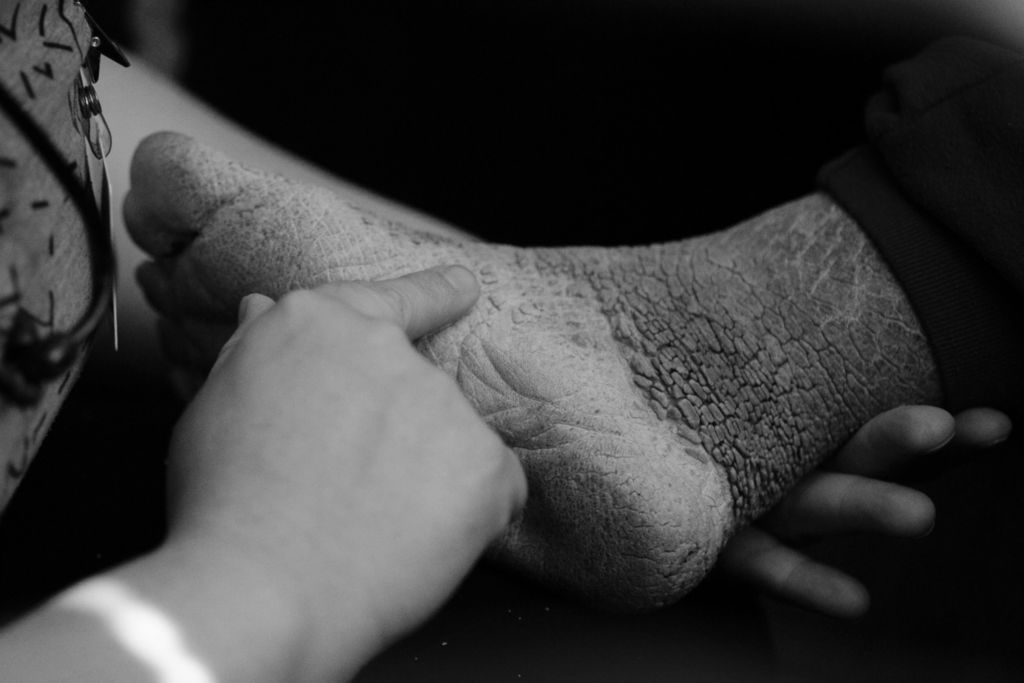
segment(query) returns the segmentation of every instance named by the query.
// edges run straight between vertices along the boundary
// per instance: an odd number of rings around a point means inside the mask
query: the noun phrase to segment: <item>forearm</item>
[[[219,553],[198,553],[182,548],[168,547],[102,575],[86,580],[62,593],[0,635],[0,679],[27,683],[64,681],[108,683],[175,680],[197,683],[263,682],[322,680],[323,671],[316,671],[314,660],[303,651],[303,618],[296,601],[256,564]],[[337,677],[353,674],[364,660],[338,642],[338,662],[351,661],[351,667],[337,666],[330,672]]]

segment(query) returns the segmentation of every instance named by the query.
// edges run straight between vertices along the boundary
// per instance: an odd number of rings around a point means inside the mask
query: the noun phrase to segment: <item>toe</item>
[[[140,265],[136,271],[136,279],[149,305],[162,316],[175,320],[178,316],[177,307],[174,300],[170,278],[165,270],[155,262],[149,261]]]
[[[167,257],[182,252],[202,230],[213,212],[236,194],[245,170],[221,154],[185,136],[174,133],[157,133],[146,138],[139,145],[133,157],[131,167],[131,189],[125,201],[124,214],[129,233],[140,247],[154,257]]]

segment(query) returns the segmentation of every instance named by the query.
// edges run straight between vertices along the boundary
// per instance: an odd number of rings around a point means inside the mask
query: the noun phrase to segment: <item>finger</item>
[[[470,522],[476,527],[472,535],[483,539],[485,545],[495,542],[507,531],[509,525],[521,519],[528,496],[528,481],[519,456],[511,449],[502,444],[496,434],[493,438],[500,444],[496,451],[499,455],[499,464],[494,477],[490,478],[491,486],[484,489],[490,491],[487,495],[490,502],[487,508],[494,514],[477,514]],[[481,453],[490,452],[490,449],[481,448]]]
[[[927,458],[920,459],[900,475],[906,480],[919,482],[933,480],[963,464],[976,452],[996,445],[1008,439],[1012,429],[1012,424],[1008,416],[996,410],[987,408],[975,408],[960,412],[955,417],[955,426],[956,434],[950,444],[937,453],[929,454]]]
[[[928,496],[914,489],[861,476],[841,473],[815,472],[804,478],[762,521],[765,527],[783,538],[795,541],[853,532],[871,532],[900,537],[919,537],[927,534],[934,525],[935,506]]]
[[[262,294],[255,293],[245,296],[241,301],[239,307],[239,330],[243,329],[253,321],[274,305],[274,301],[270,298]]]
[[[267,311],[273,307],[274,301],[265,295],[255,293],[244,296],[239,305],[238,317],[239,321],[237,328],[220,349],[213,366],[212,372],[231,351],[250,327]]]
[[[951,441],[956,433],[956,424],[953,417],[947,411],[931,406],[901,406],[876,416],[863,426],[843,447],[827,466],[831,470],[868,476],[877,476],[897,472],[919,456],[936,451]]]
[[[962,411],[955,416],[956,426],[956,436],[954,440],[954,446],[970,449],[984,449],[1005,441],[1010,436],[1012,429],[1012,423],[1009,417],[1003,413],[989,408],[975,408]]]
[[[511,496],[511,506],[510,521],[515,521],[522,516],[528,497],[528,482],[522,462],[517,454],[511,448],[505,448],[503,464],[508,473],[504,479],[510,482]]]
[[[455,321],[469,310],[479,296],[479,285],[471,272],[462,266],[446,266],[413,273],[395,279],[371,282],[330,284],[319,287],[318,291],[341,301],[365,315],[392,321],[404,330],[410,339],[415,339]]]
[[[200,352],[184,332],[179,324],[167,318],[162,317],[157,319],[157,333],[161,351],[164,357],[174,366],[189,368],[193,370],[199,368],[201,356]]]
[[[845,618],[856,618],[866,613],[870,603],[869,595],[862,583],[842,572],[814,561],[805,555],[784,545],[770,534],[756,527],[748,527],[737,533],[727,544],[720,557],[720,566],[729,574],[754,586],[760,590],[777,598],[823,614]]]
[[[180,399],[186,402],[191,401],[201,388],[205,380],[205,374],[178,367],[173,367],[169,369],[168,377],[174,394]]]
[[[162,352],[172,365],[206,374],[235,330],[233,326],[222,324],[213,324],[190,320],[179,322],[160,317],[157,322],[157,332]]]

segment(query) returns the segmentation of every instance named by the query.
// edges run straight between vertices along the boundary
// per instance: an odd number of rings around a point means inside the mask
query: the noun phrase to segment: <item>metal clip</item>
[[[111,242],[111,249],[113,240],[111,214],[111,186],[105,162],[101,160],[102,172],[99,208],[102,220],[108,227],[108,238]],[[115,267],[111,275],[111,317],[113,344],[115,352],[119,350],[118,301],[118,291],[117,272]]]
[[[72,104],[74,125],[86,140],[93,155],[96,159],[103,160],[109,155],[112,147],[112,137],[93,83],[89,79],[87,67],[82,67],[79,79],[72,93],[74,100]]]
[[[117,46],[102,30],[77,0],[74,4],[80,8],[93,33],[90,44],[74,86],[69,94],[69,102],[74,128],[83,136],[88,148],[86,152],[87,162],[90,152],[93,159],[99,162],[98,167],[92,162],[86,164],[86,181],[92,189],[103,222],[111,229],[111,190],[105,160],[112,150],[112,136],[104,115],[95,85],[99,77],[101,57],[105,56],[125,67],[129,66],[129,61]],[[119,346],[116,275],[112,285],[111,308],[111,318],[113,326],[113,340],[115,352]],[[109,234],[108,239],[113,243],[113,235]]]
[[[93,34],[90,49],[86,56],[86,65],[89,69],[91,81],[96,83],[99,79],[100,65],[100,55],[104,56],[118,64],[124,67],[130,67],[130,62],[114,41],[110,39],[82,5],[81,0],[75,0],[75,5],[80,8]]]

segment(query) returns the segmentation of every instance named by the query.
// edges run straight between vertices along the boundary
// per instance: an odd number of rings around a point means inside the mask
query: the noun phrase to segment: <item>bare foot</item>
[[[181,136],[162,134],[145,141],[136,155],[126,216],[135,240],[158,260],[140,270],[140,279],[154,306],[167,318],[167,349],[177,363],[205,370],[233,328],[239,299],[252,291],[277,297],[289,290],[337,280],[378,279],[445,263],[461,263],[477,273],[484,294],[467,318],[420,343],[423,352],[451,374],[487,421],[521,457],[530,480],[530,497],[525,514],[492,551],[498,561],[605,606],[630,609],[652,608],[676,600],[705,576],[733,531],[774,504],[801,476],[841,445],[868,418],[899,403],[935,401],[940,395],[928,346],[901,292],[854,223],[825,197],[811,196],[724,232],[678,243],[630,248],[525,249],[421,233],[386,222],[327,192],[246,169]]]

